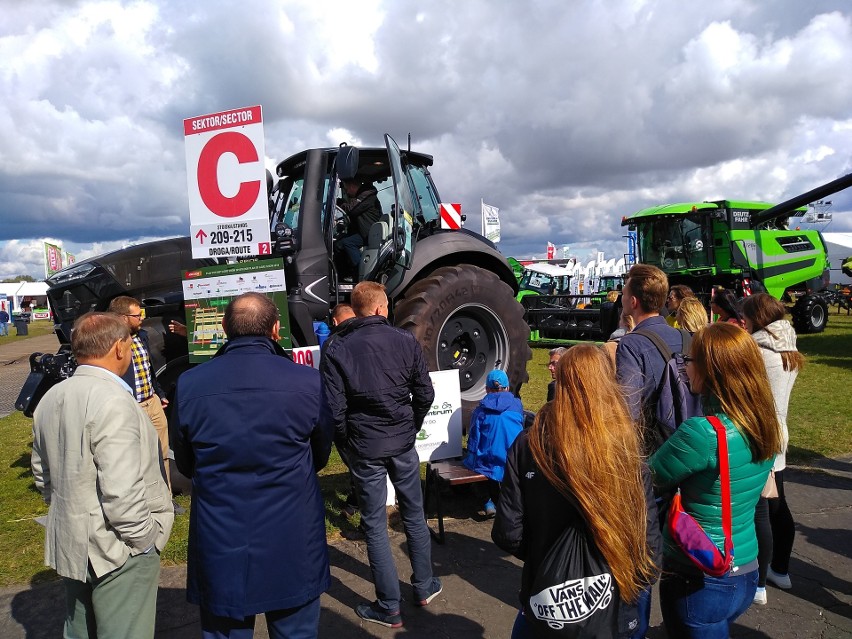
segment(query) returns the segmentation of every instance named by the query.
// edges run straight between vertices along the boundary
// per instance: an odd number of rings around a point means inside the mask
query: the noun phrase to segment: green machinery
[[[829,283],[829,268],[826,245],[819,230],[789,229],[790,215],[805,212],[807,204],[852,185],[852,173],[777,205],[761,202],[725,200],[671,204],[646,208],[623,219],[622,224],[636,230],[639,262],[657,266],[667,274],[671,284],[689,285],[700,297],[709,298],[712,287],[720,285],[733,290],[742,296],[764,291],[785,302],[793,304],[792,314],[795,330],[805,333],[823,332],[829,318],[824,293]]]

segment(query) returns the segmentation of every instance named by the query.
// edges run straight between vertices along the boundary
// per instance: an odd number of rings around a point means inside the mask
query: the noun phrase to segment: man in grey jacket
[[[148,417],[135,400],[131,389],[120,379],[132,360],[130,331],[121,317],[113,313],[88,313],[77,319],[72,336],[72,350],[79,364],[73,376],[48,390],[34,414],[32,464],[35,484],[50,506],[45,541],[45,562],[63,578],[66,594],[65,637],[119,637],[149,639],[154,635],[156,599],[160,568],[159,554],[167,542],[175,518],[161,460],[158,437]]]

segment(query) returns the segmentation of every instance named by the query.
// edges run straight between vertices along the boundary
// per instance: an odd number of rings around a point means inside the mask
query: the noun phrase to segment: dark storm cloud
[[[182,119],[252,104],[263,104],[267,155],[278,161],[304,148],[351,142],[378,145],[387,131],[404,147],[409,132],[415,149],[436,155],[433,173],[444,200],[463,203],[470,227],[477,228],[480,199],[500,207],[505,254],[543,253],[547,241],[575,246],[599,244],[618,254],[622,241],[621,217],[651,204],[723,197],[776,200],[792,196],[850,170],[848,150],[852,144],[852,85],[844,80],[852,63],[852,10],[843,0],[687,3],[672,0],[572,3],[544,0],[522,3],[281,2],[242,2],[94,4],[86,2],[4,3],[0,39],[0,115],[8,124],[0,130],[0,240],[54,237],[81,244],[186,233],[188,222]],[[833,197],[837,221],[852,208],[847,193]]]

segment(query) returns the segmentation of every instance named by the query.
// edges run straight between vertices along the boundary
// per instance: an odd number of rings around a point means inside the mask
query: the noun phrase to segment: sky
[[[461,202],[468,226],[478,231],[480,200],[499,208],[502,228],[501,253],[516,257],[544,256],[548,240],[582,258],[599,250],[614,258],[626,252],[621,217],[655,204],[725,198],[780,202],[852,171],[852,5],[846,0],[720,0],[711,3],[674,0],[393,1],[389,0],[130,2],[0,0],[0,279],[23,273],[43,278],[43,241],[55,242],[80,259],[145,240],[189,234],[183,118],[262,104],[267,166],[307,148],[349,144],[380,145],[384,133],[436,158],[432,173],[443,202]],[[852,231],[852,191],[831,195],[834,220],[826,231]]]

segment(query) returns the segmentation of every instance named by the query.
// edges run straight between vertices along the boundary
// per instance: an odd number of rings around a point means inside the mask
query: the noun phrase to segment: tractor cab
[[[429,155],[401,152],[392,137],[385,135],[385,149],[352,147],[344,144],[337,148],[308,150],[281,162],[276,170],[278,176],[270,190],[270,224],[276,253],[281,255],[300,273],[317,271],[318,263],[332,256],[331,272],[327,274],[332,287],[343,282],[341,276],[348,266],[355,281],[366,279],[377,280],[396,268],[407,269],[411,266],[415,227],[439,219],[438,196],[427,170],[433,161]],[[347,264],[344,255],[339,255],[339,245],[343,238],[358,231],[341,205],[345,197],[342,184],[348,180],[354,180],[376,191],[382,215],[371,227],[361,250],[361,259],[357,265]]]
[[[520,279],[518,298],[519,302],[523,297],[530,295],[566,295],[570,293],[571,271],[565,267],[546,263],[533,263],[525,266]]]
[[[284,257],[289,293],[308,305],[310,317],[324,317],[329,303],[346,296],[357,281],[366,280],[380,281],[399,280],[412,264],[416,236],[426,235],[438,225],[440,209],[438,195],[428,170],[432,163],[432,156],[413,152],[402,152],[392,138],[385,135],[385,148],[361,148],[345,145],[335,148],[306,150],[283,161],[276,167],[277,179],[273,179],[270,191],[270,222],[275,254]],[[379,219],[371,224],[366,237],[362,237],[359,263],[355,265],[341,245],[343,239],[359,232],[341,205],[345,198],[343,182],[354,180],[375,190],[381,210]]]

